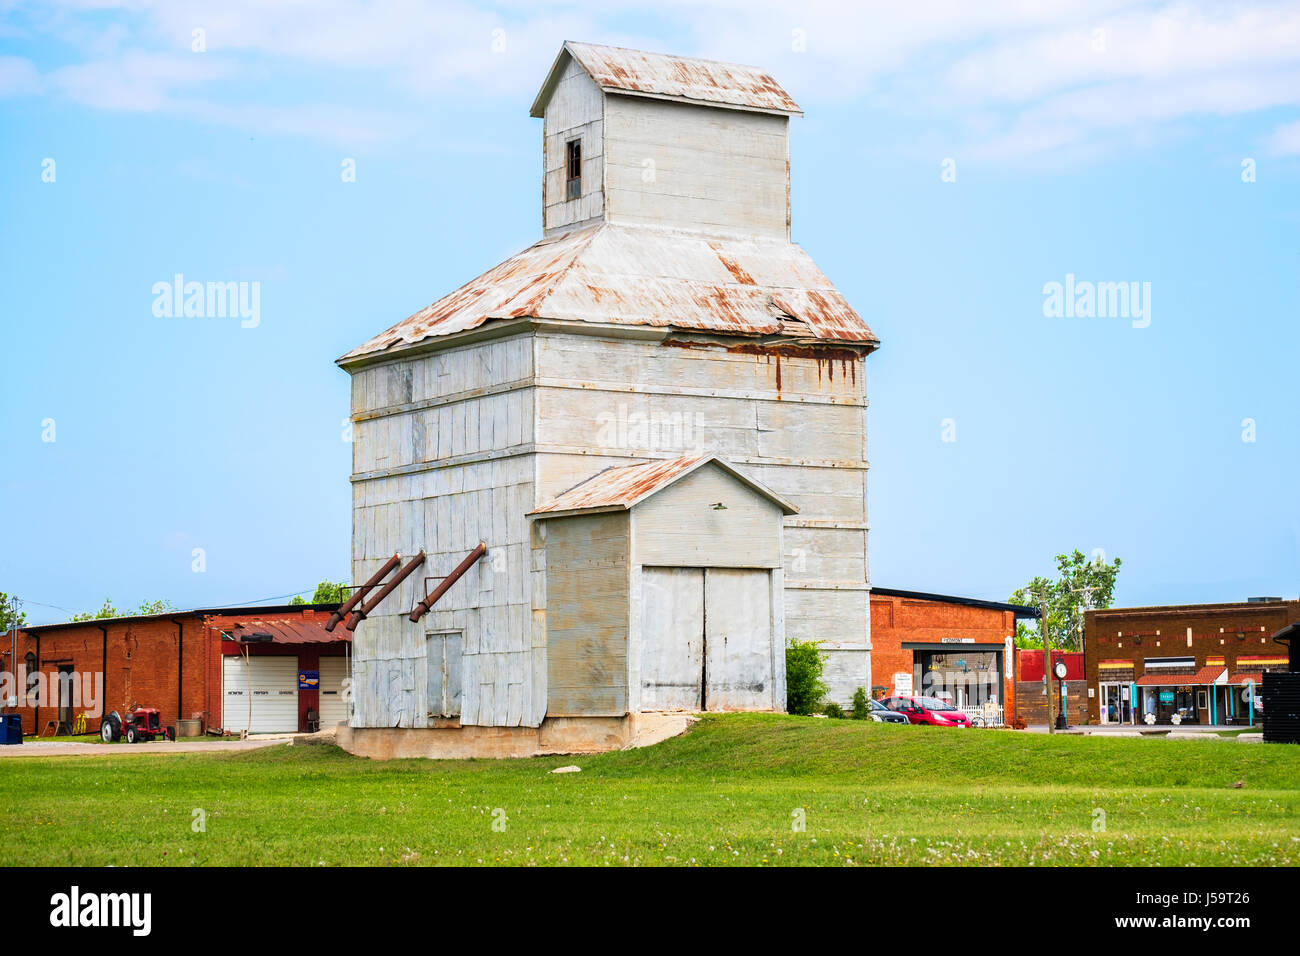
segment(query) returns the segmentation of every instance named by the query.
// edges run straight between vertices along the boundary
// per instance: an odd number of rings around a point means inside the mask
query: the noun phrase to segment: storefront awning
[[[1178,675],[1148,674],[1138,679],[1135,683],[1139,686],[1164,686],[1169,687],[1214,685],[1227,683],[1227,668],[1220,666],[1209,666],[1199,669],[1195,674]]]

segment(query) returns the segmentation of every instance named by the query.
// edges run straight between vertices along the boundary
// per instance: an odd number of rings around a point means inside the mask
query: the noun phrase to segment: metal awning
[[[916,650],[955,653],[972,650],[981,651],[993,651],[1004,652],[1006,648],[1005,641],[990,642],[984,641],[961,641],[939,642],[903,642],[900,647],[904,650]]]
[[[1183,675],[1153,675],[1149,674],[1138,679],[1135,683],[1139,686],[1165,686],[1169,687],[1190,686],[1203,686],[1223,684],[1227,683],[1227,669],[1222,666],[1211,666],[1202,668],[1193,674]]]

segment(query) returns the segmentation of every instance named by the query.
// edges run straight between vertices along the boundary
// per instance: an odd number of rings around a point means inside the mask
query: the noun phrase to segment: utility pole
[[[1078,633],[1078,641],[1079,649],[1083,650],[1085,631],[1085,614],[1090,605],[1092,592],[1096,590],[1095,586],[1086,586],[1071,589],[1071,593],[1083,595],[1079,600],[1074,625]]]
[[[10,697],[0,702],[6,707],[11,707],[17,711],[18,695],[25,693],[25,690],[20,690],[17,684],[19,671],[18,656],[18,633],[18,615],[21,607],[21,603],[17,596],[13,595],[10,599],[10,637],[11,641],[10,658],[10,668],[13,682],[14,692]]]
[[[1085,615],[1091,603],[1092,593],[1098,588],[1088,585],[1071,589],[1071,593],[1078,596],[1074,617],[1073,626],[1077,633],[1077,647],[1078,651],[1084,651],[1085,633]],[[1058,685],[1063,697],[1064,693],[1064,681],[1060,681]],[[1085,719],[1087,715],[1085,711]]]
[[[1046,695],[1048,734],[1055,734],[1054,697],[1050,686],[1051,670],[1051,660],[1050,631],[1048,623],[1048,612],[1046,592],[1041,586],[1036,593],[1040,611],[1040,632],[1042,636],[1043,648],[1044,687]]]

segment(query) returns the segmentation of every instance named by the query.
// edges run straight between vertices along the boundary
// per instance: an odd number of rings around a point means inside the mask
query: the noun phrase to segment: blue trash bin
[[[21,744],[23,736],[22,729],[22,719],[20,714],[2,714],[0,718],[0,745]]]

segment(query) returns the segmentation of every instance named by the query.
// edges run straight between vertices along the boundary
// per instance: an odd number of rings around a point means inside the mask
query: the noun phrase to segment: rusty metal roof
[[[240,617],[215,617],[208,620],[208,625],[221,631],[237,641],[253,643],[267,641],[253,635],[270,635],[269,643],[282,644],[307,644],[349,642],[352,636],[344,631],[332,632],[325,630],[327,618],[322,615],[319,619],[300,616],[265,616],[249,615]]]
[[[571,514],[627,510],[654,494],[708,464],[714,464],[761,495],[776,503],[786,515],[798,513],[797,508],[717,455],[708,454],[608,468],[585,480],[544,505],[529,513],[528,517],[553,518]]]
[[[877,337],[800,246],[783,239],[720,236],[660,227],[602,223],[542,240],[341,357],[340,364],[417,345],[429,339],[474,329],[493,319],[532,318],[749,336],[804,334],[821,341],[861,345],[869,349],[879,344]]]
[[[693,103],[787,114],[802,114],[800,108],[779,84],[766,72],[756,67],[577,42],[566,41],[530,111],[532,117],[541,117],[555,87],[562,75],[566,59],[571,56],[603,91],[677,100]]]

